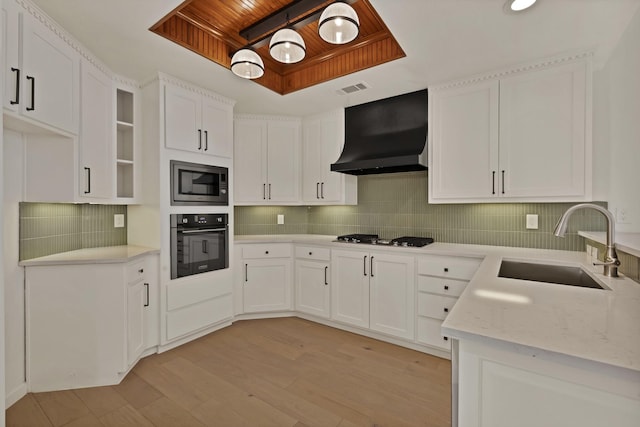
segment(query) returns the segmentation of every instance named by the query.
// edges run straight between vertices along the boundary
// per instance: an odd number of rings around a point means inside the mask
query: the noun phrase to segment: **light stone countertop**
[[[236,236],[236,244],[290,242],[360,250],[382,250],[395,253],[430,254],[457,256],[477,256],[485,259],[442,325],[443,334],[459,339],[470,339],[505,343],[526,349],[536,349],[548,355],[597,363],[633,371],[633,375],[640,375],[640,285],[628,278],[607,278],[602,275],[602,267],[592,267],[585,252],[581,252],[441,243],[435,243],[422,248],[404,248],[335,242],[335,236],[295,235],[279,235],[275,236]],[[554,264],[581,266],[609,290],[601,290],[497,277],[502,258]]]
[[[145,247],[132,245],[123,245],[119,246],[114,246],[82,249],[55,254],[22,261],[18,264],[25,267],[51,265],[91,264],[102,263],[125,263],[146,255],[155,254],[160,253],[159,249]]]
[[[619,250],[640,258],[640,232],[632,233],[634,232],[616,232],[614,241],[615,247]],[[606,232],[579,231],[578,234],[583,237],[597,242],[602,244],[606,244]]]

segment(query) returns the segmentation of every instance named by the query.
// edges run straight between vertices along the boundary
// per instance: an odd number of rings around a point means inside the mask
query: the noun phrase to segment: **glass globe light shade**
[[[304,40],[295,30],[289,28],[285,28],[276,32],[272,37],[270,41],[269,48],[271,56],[276,60],[280,62],[289,64],[299,62],[305,57],[306,47]]]
[[[321,38],[329,43],[336,44],[345,44],[350,42],[358,36],[359,32],[359,19],[354,9],[348,4],[341,2],[337,2],[330,5],[322,12],[318,26],[318,31]]]
[[[247,79],[256,79],[262,77],[264,74],[264,63],[258,54],[254,51],[250,49],[241,49],[234,54],[231,60],[231,64],[230,68],[233,73],[238,76]]]

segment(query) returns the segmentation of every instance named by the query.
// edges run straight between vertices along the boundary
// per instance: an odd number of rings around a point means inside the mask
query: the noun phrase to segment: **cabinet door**
[[[83,60],[81,81],[82,93],[82,115],[80,139],[80,184],[80,196],[94,198],[112,198],[114,194],[115,157],[113,153],[113,125],[112,114],[113,108],[112,83],[111,78],[89,62]]]
[[[160,327],[159,320],[160,316],[159,285],[159,255],[152,255],[147,257],[145,272],[145,290],[146,296],[144,311],[144,348],[147,349],[159,345],[159,333]]]
[[[431,95],[431,112],[432,118],[430,127],[432,134],[429,142],[431,147],[429,171],[429,200],[468,199],[497,197],[498,191],[498,100],[499,88],[497,80],[451,89],[435,90]]]
[[[342,151],[344,139],[344,130],[343,121],[335,113],[323,119],[322,123],[320,147],[321,151],[319,158],[321,159],[320,169],[322,177],[321,184],[321,198],[323,202],[338,202],[342,201],[344,197],[345,187],[344,180],[347,179],[345,174],[330,171],[330,165],[337,161]]]
[[[369,277],[370,269],[368,252],[352,251],[332,250],[332,265],[331,319],[360,327],[369,327]]]
[[[236,202],[265,202],[267,190],[266,158],[267,142],[266,125],[265,121],[237,120],[235,124],[234,135],[234,197]]]
[[[203,141],[203,153],[224,157],[231,157],[233,148],[233,137],[232,133],[233,127],[233,117],[231,108],[221,104],[215,100],[204,97],[202,100],[202,119]]]
[[[322,135],[322,125],[320,120],[312,120],[304,123],[303,136],[303,145],[302,150],[303,154],[302,167],[302,197],[305,202],[316,202],[320,201],[320,187],[323,180],[322,173],[323,148],[322,144],[323,140]]]
[[[22,106],[21,110],[22,114],[46,124],[69,132],[74,134],[78,134],[78,120],[80,57],[76,51],[45,26],[30,15],[25,13],[23,23],[23,63],[24,67],[22,80],[24,85]]]
[[[296,260],[295,265],[296,297],[296,310],[321,317],[326,318],[330,317],[329,267],[326,263],[301,260]]]
[[[414,340],[414,326],[415,318],[414,314],[415,300],[415,262],[413,257],[392,255],[379,253],[371,253],[370,258],[371,269],[370,276],[370,293],[371,297],[370,328],[374,330],[410,340]]]
[[[585,195],[585,139],[586,65],[582,63],[573,63],[525,73],[502,79],[500,83],[500,155],[501,193],[508,197],[566,197]]]
[[[291,292],[292,288],[291,273],[292,268],[290,259],[267,259],[263,260],[245,260],[245,280],[243,284],[243,306],[245,313],[291,310],[292,306]]]
[[[204,146],[204,138],[203,131],[201,127],[201,96],[185,89],[169,85],[165,86],[165,144],[167,148],[198,152],[202,150]]]
[[[19,61],[19,21],[20,15],[17,7],[15,1],[1,1],[2,13],[2,50],[4,71],[3,102],[4,108],[11,111],[18,112],[20,103],[24,101],[19,97],[23,73]]]
[[[127,362],[129,366],[138,359],[144,349],[144,342],[145,334],[144,307],[146,303],[146,289],[144,281],[139,281],[133,284],[129,284],[127,288]]]
[[[300,126],[298,122],[275,121],[270,121],[268,124],[267,174],[268,178],[267,187],[267,201],[276,202],[294,202],[299,201],[300,196],[299,192],[300,172],[299,174],[300,155]]]

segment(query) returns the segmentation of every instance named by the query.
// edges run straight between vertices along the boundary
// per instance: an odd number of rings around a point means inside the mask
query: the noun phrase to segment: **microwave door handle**
[[[207,229],[189,230],[185,230],[179,231],[180,233],[187,234],[192,234],[210,232],[219,232],[226,231],[226,228],[217,228],[213,229]]]

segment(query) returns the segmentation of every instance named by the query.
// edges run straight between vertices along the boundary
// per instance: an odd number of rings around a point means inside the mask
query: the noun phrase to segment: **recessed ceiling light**
[[[520,12],[525,10],[531,7],[537,0],[507,0],[504,7],[506,11],[513,12]]]

